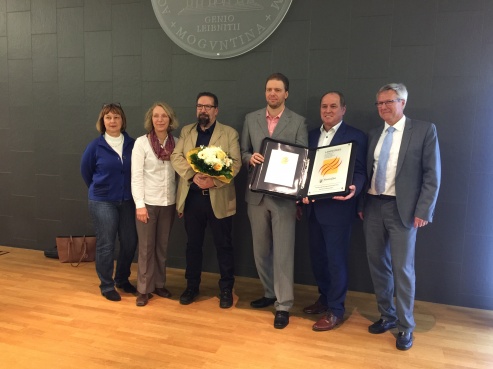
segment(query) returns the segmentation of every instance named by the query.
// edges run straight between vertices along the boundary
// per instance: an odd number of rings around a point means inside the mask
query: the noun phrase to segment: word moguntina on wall
[[[256,47],[264,41],[274,32],[285,16],[293,0],[152,0],[154,12],[161,26],[171,40],[183,49],[197,56],[214,59],[222,59],[234,57],[245,53]]]

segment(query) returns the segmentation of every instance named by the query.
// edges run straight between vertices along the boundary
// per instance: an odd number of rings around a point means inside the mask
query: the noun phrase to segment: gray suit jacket
[[[409,227],[413,226],[415,217],[432,222],[441,179],[441,169],[440,154],[436,128],[432,123],[406,118],[405,128],[403,134],[401,146],[399,151],[395,181],[396,199],[398,210],[403,224]],[[374,151],[384,127],[380,126],[371,130],[368,135],[369,139],[367,161],[368,180],[370,184],[373,174]]]
[[[262,141],[265,137],[270,137],[267,126],[266,117],[266,107],[246,115],[241,138],[241,154],[243,163],[248,170],[248,183],[250,183],[253,170],[249,164],[250,159],[253,153],[260,152]],[[305,118],[290,110],[286,107],[275,129],[271,138],[289,143],[308,146],[308,136]],[[263,198],[263,194],[251,192],[247,186],[246,195],[246,202],[257,206]]]

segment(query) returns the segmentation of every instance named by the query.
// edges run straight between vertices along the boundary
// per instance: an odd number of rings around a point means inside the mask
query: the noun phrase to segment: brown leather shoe
[[[334,329],[338,325],[342,324],[343,320],[342,318],[339,318],[335,316],[332,312],[328,312],[328,313],[313,325],[312,329],[315,331],[326,331]]]
[[[325,313],[328,309],[328,307],[320,302],[318,299],[314,304],[311,305],[304,308],[303,311],[304,313],[309,314],[320,314]]]
[[[141,294],[139,292],[136,301],[136,305],[141,307],[147,305],[149,298],[148,294]]]
[[[163,287],[164,288],[155,288],[155,289],[154,293],[159,296],[165,298],[169,298],[173,295],[170,292],[170,291]]]

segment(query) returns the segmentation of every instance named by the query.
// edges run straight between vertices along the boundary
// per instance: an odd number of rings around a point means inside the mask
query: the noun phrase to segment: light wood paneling
[[[283,330],[273,329],[273,312],[271,308],[257,310],[251,309],[248,302],[262,295],[262,287],[258,279],[237,278],[233,308],[224,310],[218,307],[217,275],[204,272],[200,295],[197,301],[187,306],[179,305],[178,298],[185,286],[183,270],[169,269],[167,286],[173,294],[173,299],[152,298],[146,307],[136,307],[134,295],[122,294],[122,302],[109,302],[100,295],[93,263],[86,263],[77,268],[44,257],[41,251],[0,247],[6,254],[0,256],[1,301],[0,306],[0,368],[92,368],[225,368],[338,368],[493,368],[493,312],[416,301],[415,311],[417,324],[414,347],[404,353],[395,348],[395,332],[371,336],[366,327],[378,318],[374,295],[352,292],[348,293],[346,322],[332,332],[315,332],[310,329],[316,318],[302,313],[303,306],[310,304],[317,298],[316,287],[297,285],[295,291],[295,304],[288,327]],[[131,281],[135,282],[137,265],[133,264]]]

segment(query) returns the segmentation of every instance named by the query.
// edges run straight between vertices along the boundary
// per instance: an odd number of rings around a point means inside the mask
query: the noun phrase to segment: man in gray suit
[[[406,350],[412,348],[415,323],[413,314],[415,291],[415,272],[414,267],[416,234],[418,228],[425,226],[432,221],[440,184],[441,168],[439,148],[435,124],[407,118],[404,114],[408,93],[405,85],[392,83],[381,87],[377,94],[376,104],[380,116],[384,121],[384,125],[373,129],[369,133],[367,164],[368,177],[371,181],[365,200],[364,208],[360,215],[363,220],[369,265],[381,319],[369,326],[369,333],[379,334],[396,327],[399,331],[396,342],[397,349]],[[397,300],[394,304],[394,291]]]
[[[251,306],[255,308],[262,308],[275,304],[276,312],[273,326],[278,329],[285,328],[289,322],[289,311],[293,304],[294,297],[293,292],[294,248],[295,238],[296,206],[295,201],[252,192],[247,187],[246,198],[252,231],[254,258],[259,276],[264,288],[264,297],[251,302]],[[266,136],[285,142],[308,146],[308,137],[305,119],[287,108],[285,102],[289,93],[289,80],[282,73],[274,73],[267,78],[265,92],[267,107],[246,115],[241,140],[241,153],[243,163],[247,166],[249,173],[249,183],[255,165],[262,163],[264,159],[260,152],[262,141]]]

